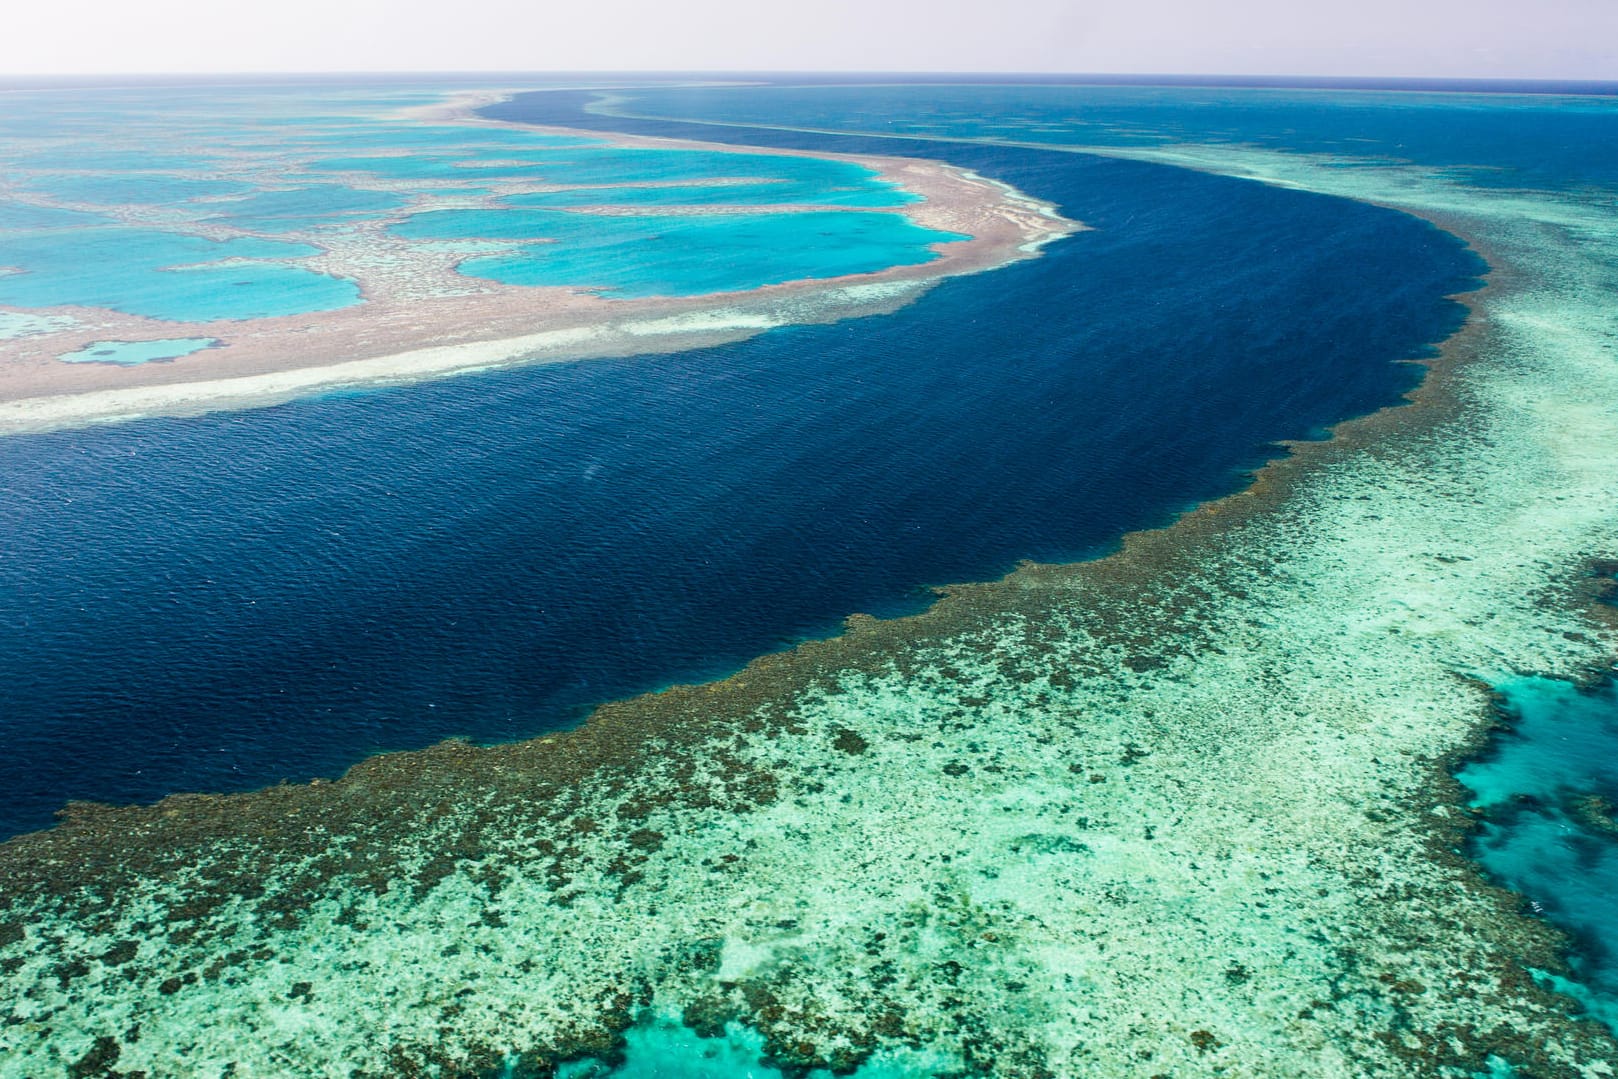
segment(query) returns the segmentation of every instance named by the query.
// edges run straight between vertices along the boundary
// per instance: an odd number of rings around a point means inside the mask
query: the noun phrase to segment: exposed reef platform
[[[917,159],[751,150],[747,154],[857,165],[914,201],[844,208],[839,214],[888,214],[938,238],[920,259],[869,272],[806,275],[753,288],[692,295],[614,296],[595,287],[509,284],[460,271],[471,259],[503,249],[499,242],[412,242],[378,219],[342,232],[284,232],[292,218],[271,218],[277,245],[290,236],[308,249],[294,252],[299,269],[354,284],[360,301],[322,311],[188,322],[88,306],[0,307],[0,434],[39,431],[147,415],[177,415],[274,403],[296,396],[359,385],[396,383],[502,365],[675,351],[740,339],[780,325],[841,319],[892,310],[942,278],[984,270],[1036,255],[1039,246],[1080,228],[1040,202],[962,169]],[[513,192],[569,190],[553,184],[520,182],[523,162],[493,160],[459,171],[456,184],[494,174],[504,178],[498,194],[456,188],[416,207],[498,208]],[[544,136],[536,128],[477,117],[474,109],[499,95],[476,94],[401,114],[405,121]],[[60,362],[91,345],[139,352],[146,343],[178,338],[212,340],[213,347],[151,363]],[[736,147],[568,130],[563,135],[613,147],[736,155]],[[211,242],[266,244],[253,225],[203,217],[174,227]],[[707,217],[827,213],[828,206],[785,201],[702,207]],[[693,208],[638,206],[632,211],[641,217],[690,218]],[[82,216],[85,208],[29,203],[21,211]],[[630,211],[609,205],[580,207],[577,214],[608,219]],[[151,224],[154,211],[136,206],[124,214],[129,223]]]

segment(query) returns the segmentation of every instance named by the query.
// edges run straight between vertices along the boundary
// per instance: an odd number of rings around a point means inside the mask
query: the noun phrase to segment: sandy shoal
[[[1082,227],[1003,184],[942,163],[908,158],[802,153],[566,130],[619,145],[805,156],[855,162],[924,199],[904,207],[864,211],[901,213],[922,227],[970,237],[933,246],[933,260],[872,273],[799,281],[706,296],[614,299],[572,288],[509,286],[458,275],[453,255],[419,256],[378,229],[369,236],[381,252],[327,251],[312,267],[358,280],[365,302],[341,310],[246,320],[169,322],[82,306],[26,310],[28,315],[71,319],[70,329],[0,342],[0,434],[40,431],[150,415],[173,415],[268,404],[340,387],[410,381],[502,365],[669,352],[737,340],[787,323],[825,321],[891,311],[942,278],[982,271],[1036,255],[1041,245]],[[61,362],[57,357],[100,341],[143,341],[182,337],[215,338],[219,346],[166,362],[126,366]],[[437,106],[407,111],[409,119],[544,132],[549,129],[482,119],[474,110],[501,95],[466,93]]]

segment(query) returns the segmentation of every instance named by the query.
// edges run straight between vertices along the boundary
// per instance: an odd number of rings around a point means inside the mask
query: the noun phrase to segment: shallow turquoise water
[[[57,176],[34,179],[29,185],[32,190],[62,201],[116,206],[128,204],[159,205],[185,203],[195,199],[243,193],[253,190],[250,184],[235,181],[132,174],[113,174],[102,176]]]
[[[936,257],[927,245],[965,238],[957,234],[925,229],[897,214],[830,211],[773,214],[661,216],[596,216],[545,210],[453,210],[419,214],[392,228],[399,235],[424,239],[503,239],[551,241],[526,245],[515,253],[468,260],[459,267],[463,273],[514,285],[564,285],[604,289],[619,298],[661,295],[692,295],[748,289],[789,281],[872,272],[891,266],[924,263]]]
[[[318,184],[306,187],[262,192],[220,205],[221,212],[209,219],[257,232],[283,232],[298,231],[339,222],[378,217],[383,212],[397,209],[409,202],[408,197],[397,193],[357,189],[337,184]]]
[[[318,171],[366,172],[385,178],[426,180],[503,178],[562,185],[626,185],[722,179],[762,181],[752,192],[769,195],[725,201],[782,202],[834,201],[843,205],[899,205],[912,199],[879,179],[875,171],[853,163],[795,156],[704,151],[624,148],[598,143],[577,142],[545,152],[534,152],[536,148],[510,147],[522,164],[512,164],[511,154],[493,156],[485,167],[463,153],[329,157],[310,165]],[[645,188],[618,200],[590,196],[590,201],[629,201],[689,206],[696,197],[689,188]],[[513,204],[580,205],[565,192],[520,196]]]
[[[413,199],[428,194],[509,196],[481,214],[473,233],[444,229],[475,218],[409,218],[394,235],[421,239],[496,236],[557,242],[470,262],[465,273],[507,283],[607,289],[620,296],[689,295],[876,270],[930,260],[928,244],[956,237],[925,231],[900,218],[821,214],[811,219],[706,217],[678,222],[553,215],[535,232],[536,212],[594,203],[652,207],[786,203],[848,208],[893,208],[917,200],[862,165],[818,158],[748,152],[616,147],[591,136],[401,120],[392,110],[431,99],[431,95],[380,90],[223,89],[204,98],[171,87],[21,94],[0,118],[0,161],[17,184],[57,207],[0,203],[0,232],[8,233],[0,265],[24,270],[0,280],[0,303],[22,307],[93,306],[173,321],[251,318],[329,310],[360,302],[360,286],[295,264],[314,248],[250,248],[198,238],[192,232],[284,236],[328,244],[364,223],[400,218]],[[139,229],[67,208],[83,206],[142,207]],[[535,185],[591,186],[589,193],[534,193]],[[257,265],[206,265],[229,258],[262,260]],[[655,185],[726,180],[724,187]]]
[[[71,363],[108,363],[126,366],[175,359],[220,344],[215,338],[173,338],[160,340],[133,342],[111,341],[96,342],[77,351],[61,355],[58,359]]]
[[[317,173],[348,172],[366,173],[385,179],[442,181],[452,179],[482,180],[487,179],[524,179],[537,178],[541,171],[541,161],[534,161],[517,164],[482,165],[465,154],[379,156],[369,157],[331,157],[310,163],[307,168]],[[518,160],[503,155],[501,161]]]
[[[601,205],[648,205],[670,206],[808,204],[850,207],[885,207],[906,205],[920,200],[920,196],[892,187],[877,190],[866,186],[844,189],[822,190],[813,185],[793,182],[746,182],[668,187],[589,187],[511,196],[501,201],[510,206],[563,207]]]
[[[1462,768],[1456,776],[1473,794],[1472,804],[1485,814],[1473,851],[1492,876],[1527,897],[1533,909],[1574,935],[1579,946],[1573,959],[1575,974],[1588,986],[1587,1001],[1618,1029],[1618,810],[1618,683],[1587,690],[1559,680],[1526,677],[1498,686],[1510,725],[1494,742],[1488,755]]]
[[[305,245],[247,238],[222,241],[140,228],[107,227],[60,232],[22,234],[6,239],[4,260],[26,272],[0,277],[0,304],[22,307],[73,305],[100,307],[163,320],[194,321],[263,317],[335,309],[358,302],[361,293],[355,283],[271,260],[216,265],[224,259],[268,260],[305,257],[317,251]]]
[[[340,147],[344,152],[359,149],[446,149],[479,151],[486,148],[504,147],[514,149],[550,148],[600,144],[599,140],[572,135],[557,135],[498,128],[471,128],[453,125],[419,125],[400,123],[385,125],[372,122],[334,124],[321,131],[304,135],[302,141],[308,144]]]
[[[592,1059],[566,1063],[557,1070],[558,1079],[786,1079],[786,1072],[764,1060],[764,1039],[758,1033],[732,1022],[719,1037],[704,1037],[670,1018],[641,1022],[625,1033],[624,1059],[614,1066]],[[921,1079],[926,1076],[963,1074],[961,1063],[937,1054],[913,1051],[873,1056],[850,1074],[855,1079]],[[796,1079],[831,1079],[832,1073],[825,1070],[794,1073]]]
[[[113,224],[112,219],[94,213],[18,203],[0,202],[0,231],[24,231],[65,228],[79,228]],[[0,252],[0,264],[5,264],[4,252]]]
[[[175,172],[210,169],[217,164],[217,158],[198,154],[184,155],[146,152],[138,150],[111,150],[88,146],[66,145],[31,153],[20,153],[0,147],[0,159],[14,165],[33,168],[120,172],[131,171],[162,171]]]
[[[847,162],[795,156],[698,150],[667,151],[604,146],[584,152],[575,152],[546,163],[543,171],[546,182],[575,185],[623,184],[701,179],[712,177],[792,181],[804,187],[861,188],[871,185],[876,175],[871,169]]]

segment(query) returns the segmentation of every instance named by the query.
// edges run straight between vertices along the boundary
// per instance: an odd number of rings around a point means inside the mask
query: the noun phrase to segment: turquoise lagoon
[[[0,202],[0,234],[16,231],[26,231],[84,227],[113,224],[113,220],[103,215],[74,210],[10,202]]]
[[[388,223],[395,241],[506,237],[523,243],[464,265],[463,273],[508,284],[604,288],[619,296],[686,296],[917,264],[934,258],[930,245],[958,237],[921,228],[893,213],[821,212],[802,220],[780,214],[657,219],[658,209],[791,204],[865,210],[893,210],[917,199],[862,165],[813,157],[704,150],[618,147],[592,136],[413,121],[396,110],[435,100],[417,89],[349,88],[328,92],[275,88],[222,90],[205,105],[179,89],[145,88],[16,93],[0,123],[0,162],[14,191],[0,207],[0,305],[24,309],[80,304],[181,323],[331,311],[359,303],[367,283],[313,271],[302,261],[334,245],[364,250],[364,229]],[[628,204],[644,212],[634,217],[561,213],[569,207]],[[477,211],[433,212],[447,199],[477,201]]]
[[[766,181],[782,185],[781,190],[814,199],[830,192],[851,197],[879,197],[897,205],[905,201],[894,186],[880,180],[874,170],[848,162],[796,156],[700,150],[617,147],[595,140],[534,136],[548,141],[526,148],[503,141],[492,146],[487,162],[452,152],[364,157],[334,157],[317,162],[313,167],[322,171],[368,172],[391,178],[422,179],[487,178],[493,176],[517,176],[542,184],[588,186],[710,182],[717,179]]]
[[[36,178],[32,186],[35,191],[61,201],[109,206],[130,205],[175,205],[251,191],[253,186],[241,182],[138,173],[112,172],[104,175],[47,175]]]
[[[639,205],[682,206],[808,204],[850,207],[879,207],[903,205],[920,200],[920,196],[892,187],[886,190],[872,190],[866,185],[820,190],[809,184],[779,181],[742,181],[717,184],[666,186],[629,186],[581,187],[509,197],[503,200],[506,205],[556,207],[603,205]]]
[[[245,236],[225,241],[148,229],[115,226],[13,234],[5,239],[1,260],[24,271],[0,277],[0,304],[24,308],[40,308],[66,305],[97,307],[163,320],[181,322],[258,318],[336,309],[358,302],[360,290],[354,282],[304,269],[281,260],[304,258],[319,253],[315,248]]]
[[[843,211],[726,215],[594,217],[548,210],[448,211],[420,215],[394,228],[395,233],[415,238],[439,240],[505,239],[547,242],[525,244],[514,253],[471,259],[461,264],[462,273],[515,285],[583,285],[603,289],[620,298],[729,292],[801,279],[868,273],[899,265],[923,263],[936,257],[928,245],[968,237],[919,227],[900,215]],[[632,244],[635,259],[625,259],[622,252]]]
[[[311,171],[321,173],[363,173],[380,180],[393,181],[431,180],[436,181],[506,179],[522,180],[537,176],[541,162],[536,160],[513,160],[507,154],[497,161],[481,162],[456,155],[429,155],[356,157],[342,157],[323,160],[310,164]]]
[[[208,220],[231,225],[248,231],[276,233],[299,231],[359,220],[374,219],[384,212],[396,210],[408,203],[408,196],[391,192],[356,189],[336,184],[318,184],[305,187],[266,191],[220,204],[220,212]]]

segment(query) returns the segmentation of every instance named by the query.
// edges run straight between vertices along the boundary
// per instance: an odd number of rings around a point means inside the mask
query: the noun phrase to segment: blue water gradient
[[[1,440],[0,676],[8,690],[0,727],[0,832],[42,827],[67,797],[146,801],[176,790],[227,790],[339,772],[364,755],[458,736],[510,740],[575,721],[590,704],[678,680],[712,677],[793,640],[833,631],[850,611],[896,614],[927,602],[926,585],[996,576],[1022,558],[1067,560],[1107,551],[1125,531],[1164,522],[1195,502],[1233,489],[1285,439],[1396,401],[1420,370],[1400,363],[1456,329],[1464,311],[1444,296],[1471,286],[1482,265],[1451,236],[1391,210],[1169,168],[1050,151],[791,135],[798,146],[942,157],[1050,200],[1093,227],[1026,263],[946,282],[891,316],[783,329],[744,342],[682,354],[531,367],[279,407]],[[729,129],[738,140],[778,135]]]
[[[1618,187],[1618,97],[1609,96],[1365,89],[1325,91],[1291,86],[1012,85],[938,84],[647,88],[626,93],[623,111],[657,117],[917,136],[987,139],[1053,145],[1152,146],[1183,142],[1239,143],[1286,151],[1338,155],[1366,162],[1409,162],[1446,169],[1471,186],[1569,189]]]

